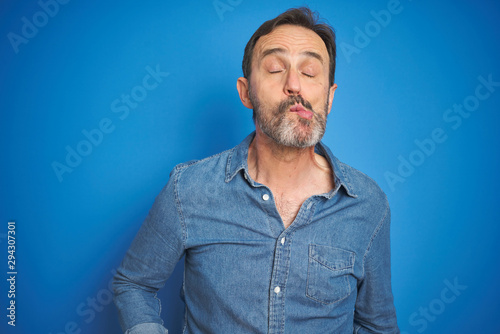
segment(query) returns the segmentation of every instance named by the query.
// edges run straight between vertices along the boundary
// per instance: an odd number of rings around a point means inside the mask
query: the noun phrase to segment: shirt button
[[[274,288],[274,291],[277,295],[280,291],[280,288],[281,287],[277,286]]]
[[[264,194],[262,197],[264,201],[270,200],[268,199],[270,198],[268,194]]]
[[[285,241],[285,237],[284,236],[281,240],[281,244],[284,245]]]

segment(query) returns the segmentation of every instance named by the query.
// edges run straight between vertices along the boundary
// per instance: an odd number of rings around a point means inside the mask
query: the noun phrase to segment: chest
[[[315,195],[329,192],[333,187],[333,181],[327,178],[321,182],[315,183],[311,182],[309,186],[298,189],[288,189],[284,190],[276,187],[270,187],[274,197],[276,208],[281,217],[285,228],[289,227],[295,219],[303,203],[309,198]]]
[[[283,194],[279,194],[275,196],[275,201],[276,207],[283,221],[285,228],[288,228],[294,220],[298,213],[302,204],[310,196],[304,195],[300,196],[296,196]]]

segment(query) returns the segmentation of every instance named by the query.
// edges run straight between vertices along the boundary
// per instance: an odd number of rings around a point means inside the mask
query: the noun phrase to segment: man
[[[308,8],[292,9],[265,23],[256,31],[246,46],[243,62],[244,77],[238,79],[237,87],[242,103],[253,110],[256,131],[233,149],[205,159],[175,166],[167,185],[159,195],[118,270],[114,284],[116,304],[119,310],[121,326],[128,333],[166,333],[160,317],[160,303],[155,294],[166,281],[180,258],[185,254],[185,269],[182,295],[186,306],[184,333],[398,333],[390,279],[390,210],[385,196],[372,179],[337,160],[326,146],[320,143],[334,96],[335,36],[330,27],[318,22]]]

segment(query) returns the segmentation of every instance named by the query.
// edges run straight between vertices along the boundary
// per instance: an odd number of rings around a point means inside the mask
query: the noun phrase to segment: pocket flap
[[[346,250],[341,249],[328,246],[319,245],[311,244],[309,247],[309,254],[310,258],[318,262],[324,266],[332,270],[339,270],[348,269],[353,267],[355,258],[354,253]]]

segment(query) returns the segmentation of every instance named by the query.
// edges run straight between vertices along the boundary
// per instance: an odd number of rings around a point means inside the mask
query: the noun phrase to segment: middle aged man
[[[159,195],[123,261],[115,278],[115,302],[119,310],[122,328],[129,333],[165,333],[156,293],[165,283],[180,258],[185,254],[185,271],[182,297],[186,305],[184,333],[398,333],[390,279],[390,210],[385,196],[372,179],[337,160],[326,146],[320,143],[337,86],[334,82],[335,60],[335,35],[328,25],[318,23],[308,8],[290,10],[263,24],[246,45],[243,63],[244,77],[238,79],[237,87],[242,104],[254,111],[256,131],[233,149],[205,159],[175,166],[167,185]]]

